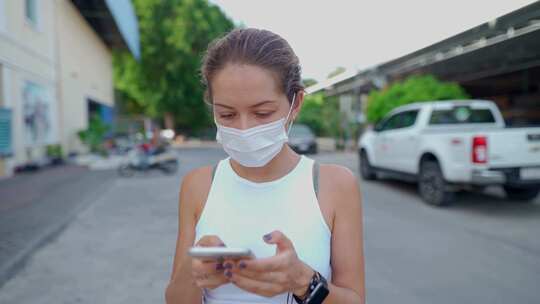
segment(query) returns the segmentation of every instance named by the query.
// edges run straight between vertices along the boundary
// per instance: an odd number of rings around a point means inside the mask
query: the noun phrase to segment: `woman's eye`
[[[256,116],[262,118],[268,117],[269,116],[273,114],[273,112],[260,113],[259,111],[259,113],[255,113]],[[225,119],[231,119],[236,115],[234,114],[220,114],[219,117]]]

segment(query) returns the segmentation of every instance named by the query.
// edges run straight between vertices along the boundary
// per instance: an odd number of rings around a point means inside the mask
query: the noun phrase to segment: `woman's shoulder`
[[[356,184],[358,180],[352,171],[348,168],[344,166],[335,164],[319,164],[319,172],[320,178],[325,180],[326,182],[331,184],[332,186],[336,186],[340,188],[350,186],[352,183]]]
[[[343,198],[349,197],[357,192],[359,187],[358,179],[355,175],[352,170],[344,166],[335,164],[320,164],[319,175],[319,187],[328,194],[326,197],[331,198],[333,204],[336,208],[338,203],[343,202]]]
[[[206,201],[211,185],[212,181],[212,177],[213,165],[208,165],[201,167],[195,168],[187,172],[182,179],[181,186],[181,191],[189,204],[194,204],[193,208],[195,209],[197,217],[202,210]]]

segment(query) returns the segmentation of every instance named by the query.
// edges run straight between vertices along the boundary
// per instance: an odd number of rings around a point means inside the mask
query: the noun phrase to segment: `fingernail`
[[[245,262],[241,261],[239,264],[239,267],[242,269],[244,269],[246,266]]]
[[[226,276],[230,278],[232,276],[232,272],[231,272],[228,270],[226,270],[225,273]]]
[[[222,263],[218,263],[217,265],[216,263],[216,270],[220,270],[224,269],[223,264]]]
[[[271,233],[264,235],[263,237],[265,241],[267,241],[271,240]]]

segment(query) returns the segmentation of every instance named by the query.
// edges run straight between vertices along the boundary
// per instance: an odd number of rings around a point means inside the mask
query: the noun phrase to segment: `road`
[[[485,194],[462,193],[454,205],[444,208],[429,207],[420,200],[413,185],[388,180],[369,182],[359,180],[363,197],[367,303],[540,303],[538,284],[540,280],[540,199],[531,204],[522,204],[504,199],[496,188]],[[154,175],[129,179],[115,179],[99,198],[76,216],[62,234],[36,252],[23,269],[0,290],[0,303],[164,303],[163,292],[169,278],[176,238],[178,189],[183,175],[193,168],[212,163],[226,156],[220,149],[192,149],[179,150],[181,169],[177,176]],[[312,157],[323,163],[335,163],[347,166],[357,174],[357,161],[355,153],[322,153]]]

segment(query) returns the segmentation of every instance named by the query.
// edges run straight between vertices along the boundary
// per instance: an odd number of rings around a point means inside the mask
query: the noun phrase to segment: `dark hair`
[[[204,98],[207,103],[212,103],[211,82],[216,73],[228,63],[238,63],[249,64],[269,69],[277,75],[281,88],[291,104],[294,93],[305,89],[301,76],[301,68],[298,58],[287,41],[280,36],[268,30],[252,28],[238,28],[232,30],[224,36],[216,39],[211,42],[203,58],[201,69],[202,82],[205,86]]]

